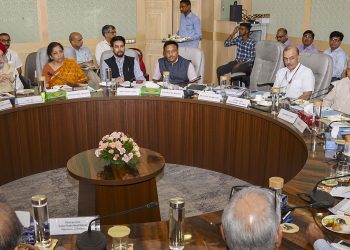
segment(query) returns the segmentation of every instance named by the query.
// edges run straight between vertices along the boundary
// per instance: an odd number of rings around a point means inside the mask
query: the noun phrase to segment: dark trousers
[[[239,62],[235,61],[232,61],[227,64],[220,66],[217,69],[217,73],[218,83],[220,83],[220,76],[224,75],[228,73],[232,73],[241,72],[248,74],[250,74],[252,68],[249,63],[244,63],[239,66],[240,67],[234,68],[234,66]]]

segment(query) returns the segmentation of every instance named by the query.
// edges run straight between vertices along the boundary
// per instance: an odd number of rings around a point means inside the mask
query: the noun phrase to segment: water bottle
[[[278,114],[279,100],[279,88],[273,87],[271,93],[272,91],[272,101],[271,114],[275,115]]]
[[[105,71],[105,78],[106,86],[109,88],[111,84],[112,79],[112,75],[111,68],[106,68]]]
[[[318,134],[320,131],[320,126],[321,122],[320,121],[321,117],[322,101],[323,100],[315,100],[313,104],[312,124],[312,131],[316,134]]]
[[[183,229],[184,225],[184,221],[185,207],[184,209],[185,202],[183,198],[176,197],[171,199],[170,198],[169,219],[169,247],[170,249],[179,250],[184,249],[184,234]]]
[[[223,103],[225,100],[226,94],[226,90],[225,90],[227,87],[227,77],[225,74],[224,76],[220,76],[220,91],[222,98]]]
[[[282,210],[287,207],[288,199],[287,195],[283,194],[284,179],[280,177],[270,177],[269,180],[269,188],[275,190],[276,194],[276,198],[279,199],[280,203],[281,210]]]
[[[48,212],[47,199],[45,195],[34,195],[31,199],[33,211],[33,215],[35,232],[36,241],[40,246],[45,248],[50,246],[51,242],[50,234],[49,219]]]
[[[170,86],[170,72],[168,71],[163,71],[163,85],[165,88],[169,88]]]

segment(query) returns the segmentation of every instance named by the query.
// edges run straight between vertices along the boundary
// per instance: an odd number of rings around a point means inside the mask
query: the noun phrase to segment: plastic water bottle
[[[184,223],[185,207],[184,209],[185,202],[183,198],[176,197],[171,199],[170,198],[169,219],[169,247],[170,249],[179,250],[184,249]]]
[[[272,101],[271,114],[275,115],[278,114],[279,110],[278,111],[279,103],[279,88],[272,88]]]
[[[163,85],[165,88],[169,88],[170,86],[170,72],[168,71],[163,71]]]

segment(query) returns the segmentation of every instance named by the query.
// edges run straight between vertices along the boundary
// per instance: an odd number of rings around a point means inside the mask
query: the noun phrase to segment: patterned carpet
[[[240,185],[246,183],[240,180],[224,174],[198,168],[171,164],[165,164],[164,172],[157,177],[157,186],[162,220],[167,220],[168,216],[169,199],[173,197],[184,197],[185,201],[186,217],[194,216],[199,214],[221,210],[226,206],[228,199],[230,190],[233,185]],[[48,196],[49,215],[53,218],[77,216],[78,192],[78,181],[69,176],[65,168],[61,168],[54,170],[45,172],[25,177],[4,185],[0,187],[0,201],[9,203],[15,210],[20,210],[31,211],[31,206],[30,199],[33,194],[44,194]]]

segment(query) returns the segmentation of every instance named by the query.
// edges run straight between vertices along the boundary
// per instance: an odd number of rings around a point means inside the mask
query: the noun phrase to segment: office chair
[[[47,55],[47,48],[45,47],[46,48],[41,48],[37,51],[36,60],[36,66],[37,76],[41,76],[42,74],[42,70],[46,63],[47,64],[49,60],[49,59]],[[64,46],[64,54],[65,58],[67,58],[76,60],[76,55],[75,51],[72,47]]]
[[[203,83],[204,75],[204,67],[205,61],[204,54],[202,49],[184,46],[180,46],[179,49],[179,55],[185,58],[186,59],[191,61],[194,66],[195,69],[197,74],[197,77],[201,76],[201,77],[198,81],[198,83],[202,84]]]
[[[37,52],[31,52],[27,57],[25,63],[25,67],[24,78],[28,80],[31,84],[32,86],[35,85],[36,85],[35,80],[36,61],[36,58]]]
[[[300,56],[300,62],[305,66],[311,69],[315,77],[315,84],[314,93],[324,89],[327,89],[330,85],[333,72],[333,62],[332,58],[328,55],[321,53],[301,53]]]
[[[253,68],[250,77],[250,89],[254,90],[269,91],[274,82],[277,71],[283,67],[284,67],[283,60],[283,51],[285,47],[279,42],[273,41],[264,40],[257,42],[256,47],[256,56]],[[263,85],[265,86],[258,86]]]

